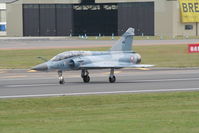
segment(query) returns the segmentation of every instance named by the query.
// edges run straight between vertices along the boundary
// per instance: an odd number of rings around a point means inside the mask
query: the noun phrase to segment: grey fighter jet
[[[59,54],[54,57],[48,61],[44,63],[38,65],[32,68],[32,70],[41,71],[56,71],[58,72],[59,82],[60,84],[64,84],[64,78],[62,74],[64,72],[62,71],[81,70],[81,76],[84,82],[87,83],[90,81],[89,73],[88,70],[93,69],[110,69],[110,73],[109,80],[110,83],[114,83],[116,80],[116,78],[114,74],[114,69],[127,68],[146,68],[154,66],[152,65],[148,65],[140,64],[141,60],[141,56],[137,53],[133,51],[132,46],[132,42],[134,34],[134,28],[129,28],[116,43],[109,51],[67,51]]]

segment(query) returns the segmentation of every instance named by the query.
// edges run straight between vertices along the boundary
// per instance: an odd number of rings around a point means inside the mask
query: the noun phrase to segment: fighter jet
[[[115,69],[128,68],[146,68],[154,66],[152,65],[140,64],[141,62],[141,55],[133,51],[132,47],[132,43],[134,34],[134,28],[129,28],[121,37],[116,43],[116,44],[112,46],[109,51],[68,51],[58,54],[48,61],[47,61],[32,68],[32,70],[41,71],[57,71],[58,73],[59,81],[60,85],[66,83],[64,82],[63,71],[80,70],[81,70],[81,76],[83,80],[83,82],[88,83],[90,80],[89,74],[88,70],[93,69],[110,69],[109,82],[113,84],[116,80],[116,76],[115,78],[114,71]]]

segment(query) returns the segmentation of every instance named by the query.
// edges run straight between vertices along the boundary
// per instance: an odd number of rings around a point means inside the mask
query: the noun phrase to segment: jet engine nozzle
[[[137,53],[136,54],[137,60],[136,64],[140,64],[141,62],[141,55]]]

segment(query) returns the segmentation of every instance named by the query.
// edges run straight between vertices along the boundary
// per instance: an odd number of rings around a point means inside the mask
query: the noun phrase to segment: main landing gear
[[[114,68],[111,68],[110,72],[109,81],[110,83],[114,83],[116,80],[116,78],[114,74]]]
[[[84,83],[88,83],[90,81],[89,72],[87,70],[83,69],[81,73],[81,77],[82,77]]]
[[[90,82],[89,72],[85,69],[84,68],[81,72],[81,76],[83,80],[84,83],[86,83]],[[110,83],[114,83],[116,80],[116,78],[114,74],[114,68],[111,68],[110,72],[109,81]],[[64,84],[65,83],[63,75],[63,72],[62,71],[58,71],[59,84]]]
[[[89,72],[87,70],[83,69],[81,73],[81,76],[84,82],[84,83],[88,83],[90,81]],[[111,68],[110,72],[109,81],[110,83],[114,83],[116,80],[116,78],[114,74],[114,68]]]
[[[58,71],[58,75],[59,81],[60,84],[64,84],[64,78],[62,74],[62,71]]]

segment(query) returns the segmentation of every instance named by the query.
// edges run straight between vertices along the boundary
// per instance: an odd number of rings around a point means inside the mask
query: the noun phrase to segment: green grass
[[[75,49],[67,49],[59,48],[61,49],[44,49],[22,50],[0,50],[0,69],[8,69],[25,68],[30,68],[35,65],[44,62],[36,57],[40,57],[39,56],[46,58],[46,59],[50,59],[57,54],[65,51],[74,50]],[[107,50],[107,48],[93,48],[89,49],[82,49],[84,50],[98,50],[102,51],[103,50]],[[75,50],[83,50],[81,49],[76,49]]]
[[[176,92],[174,93],[165,93],[143,94],[108,95],[92,96],[72,96],[62,97],[40,98],[10,99],[0,100],[0,132],[3,133],[72,133],[146,133],[199,133],[199,92]]]
[[[199,65],[199,54],[195,53],[196,54],[188,54],[187,49],[187,45],[160,45],[158,46],[134,46],[135,51],[136,51],[141,54],[142,58],[142,63],[147,64],[153,64],[157,66],[158,67],[198,67]],[[17,68],[30,68],[35,65],[41,63],[43,62],[35,57],[41,56],[48,59],[52,58],[52,57],[61,52],[71,50],[81,50],[79,49],[65,49],[61,48],[63,49],[54,49],[26,50],[0,50],[0,69],[4,69],[10,68],[8,69]],[[88,49],[80,49],[83,50],[90,50],[95,51],[99,50],[100,51],[104,50],[108,50],[108,48],[92,48]]]
[[[143,46],[135,47],[135,51],[136,51],[141,54],[142,58],[142,63],[150,64],[154,64],[158,67],[199,67],[199,54],[197,53],[188,54],[188,46],[186,45],[159,45],[157,46]]]

